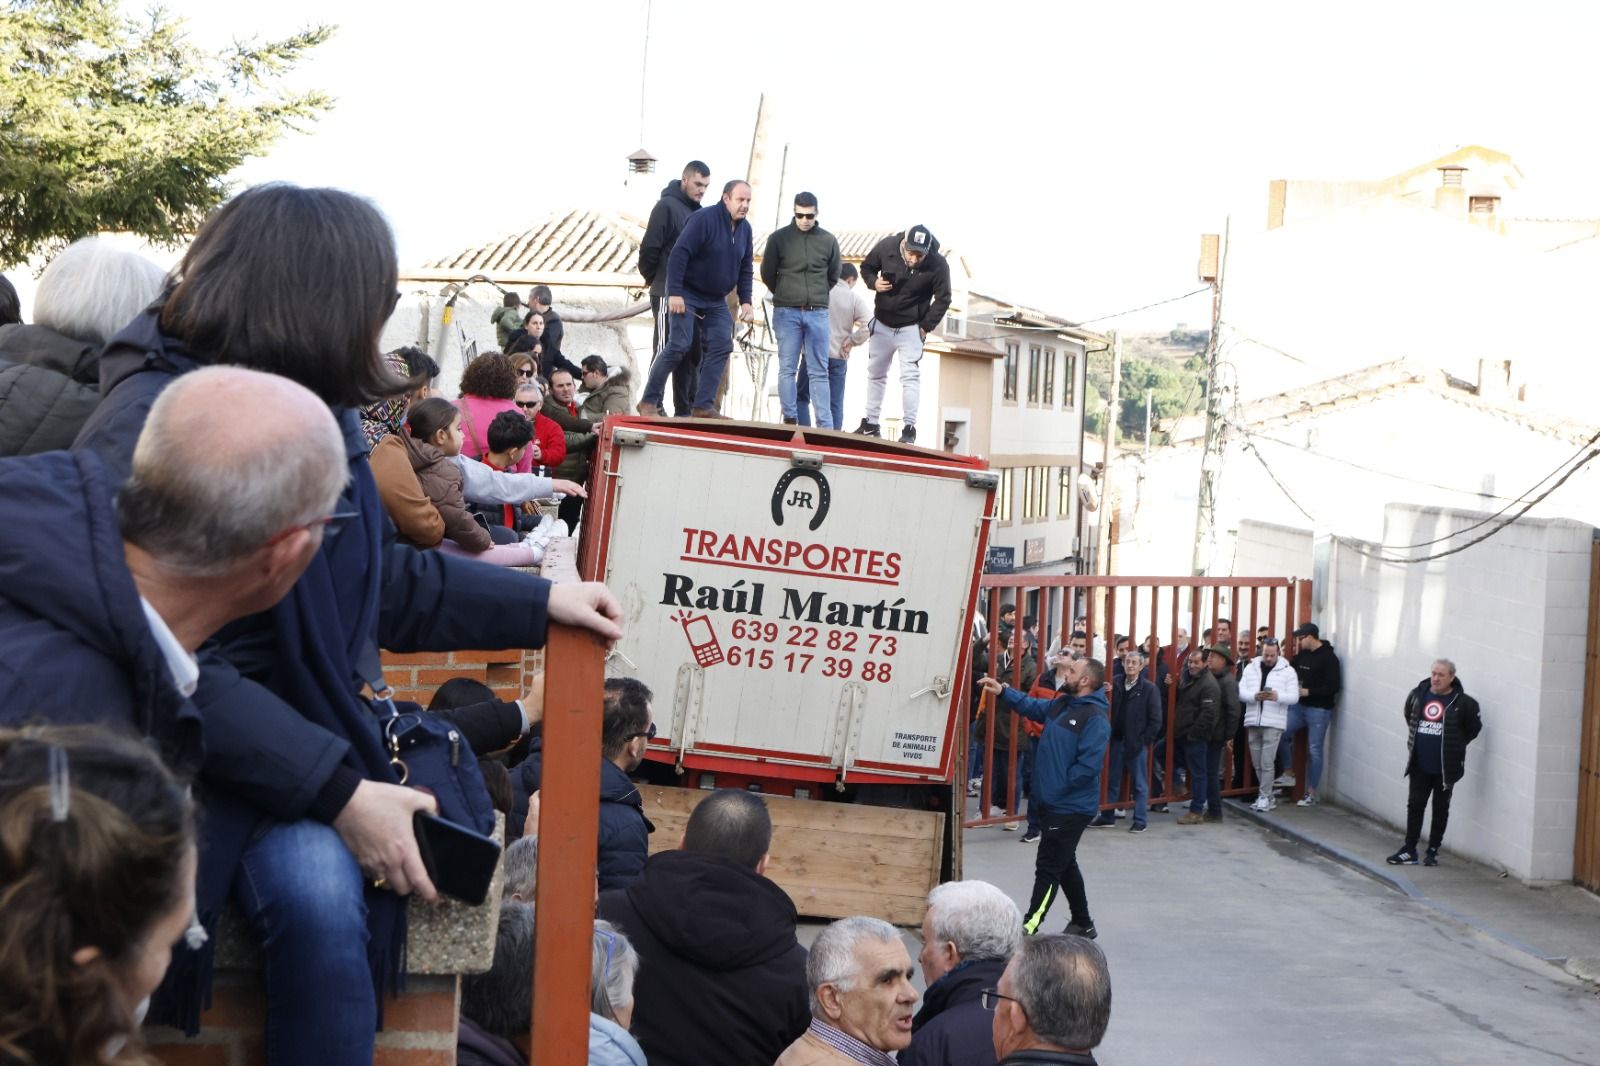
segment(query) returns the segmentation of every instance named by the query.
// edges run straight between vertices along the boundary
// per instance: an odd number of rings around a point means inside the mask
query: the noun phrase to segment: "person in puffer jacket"
[[[1280,655],[1279,641],[1269,636],[1263,643],[1261,655],[1244,664],[1239,681],[1239,695],[1244,707],[1244,723],[1247,731],[1250,754],[1258,780],[1258,798],[1251,806],[1258,811],[1268,811],[1276,806],[1273,788],[1275,773],[1274,763],[1282,735],[1287,724],[1289,706],[1297,701],[1299,682],[1294,667]]]
[[[32,325],[24,325],[15,311],[0,317],[0,369],[0,456],[25,455],[68,448],[99,401],[99,355],[107,340],[160,295],[165,275],[159,266],[134,253],[120,250],[98,237],[76,241],[52,260],[41,276],[34,299]],[[7,303],[14,307],[15,291]]]

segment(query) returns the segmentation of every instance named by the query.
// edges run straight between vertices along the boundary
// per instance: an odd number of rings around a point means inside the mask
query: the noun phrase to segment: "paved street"
[[[1173,815],[1152,815],[1150,832],[1133,836],[1124,827],[1088,831],[1081,851],[1098,938],[1111,964],[1114,987],[1113,1022],[1100,1059],[1111,1066],[1198,1064],[1362,1064],[1600,1063],[1600,990],[1315,852],[1232,815],[1223,824],[1178,828]],[[966,833],[966,877],[992,880],[1025,906],[1031,883],[1034,847],[1019,844],[1020,834],[992,828]],[[1061,903],[1045,924],[1054,931],[1068,921]],[[1418,884],[1433,870],[1408,870]]]

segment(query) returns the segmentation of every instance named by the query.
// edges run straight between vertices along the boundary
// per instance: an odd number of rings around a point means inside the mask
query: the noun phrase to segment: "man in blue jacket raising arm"
[[[1075,854],[1081,836],[1099,808],[1101,774],[1111,734],[1104,684],[1104,665],[1094,658],[1071,660],[1058,697],[1053,700],[1029,697],[986,676],[980,685],[997,699],[998,705],[1045,725],[1035,758],[1034,789],[1042,832],[1032,897],[1024,916],[1024,933],[1037,933],[1055,897],[1058,884],[1066,896],[1072,918],[1064,932],[1094,940],[1097,933],[1090,916],[1084,882]]]
[[[672,249],[667,266],[668,317],[670,334],[667,346],[653,364],[638,410],[641,415],[658,415],[667,380],[685,356],[693,340],[695,321],[700,323],[703,353],[691,412],[694,417],[721,418],[716,395],[732,345],[732,326],[726,301],[728,294],[737,289],[741,321],[753,321],[752,295],[753,263],[752,231],[747,219],[751,196],[750,185],[739,179],[726,184],[720,203],[693,213],[686,221]]]

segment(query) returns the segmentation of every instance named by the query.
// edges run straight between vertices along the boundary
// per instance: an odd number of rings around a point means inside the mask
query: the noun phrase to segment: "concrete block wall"
[[[1468,749],[1467,774],[1453,800],[1446,848],[1531,880],[1571,878],[1575,825],[1578,740],[1585,666],[1589,562],[1593,526],[1565,520],[1523,520],[1464,552],[1422,565],[1384,563],[1342,543],[1333,547],[1327,617],[1316,619],[1341,656],[1346,686],[1332,727],[1324,792],[1337,801],[1400,827],[1405,817],[1405,728],[1401,712],[1406,692],[1426,676],[1434,657],[1453,658],[1464,686],[1483,706],[1484,734]],[[1474,513],[1393,504],[1387,509],[1384,543],[1403,546],[1442,537],[1485,517]]]

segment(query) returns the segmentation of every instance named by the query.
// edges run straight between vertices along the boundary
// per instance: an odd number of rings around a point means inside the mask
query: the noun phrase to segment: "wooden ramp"
[[[773,822],[774,834],[766,875],[786,891],[802,916],[828,918],[869,914],[906,927],[922,922],[928,893],[938,882],[945,815],[941,813],[770,796],[764,797]],[[690,813],[709,791],[640,785],[646,814],[656,827],[650,842],[651,853],[678,847]]]

